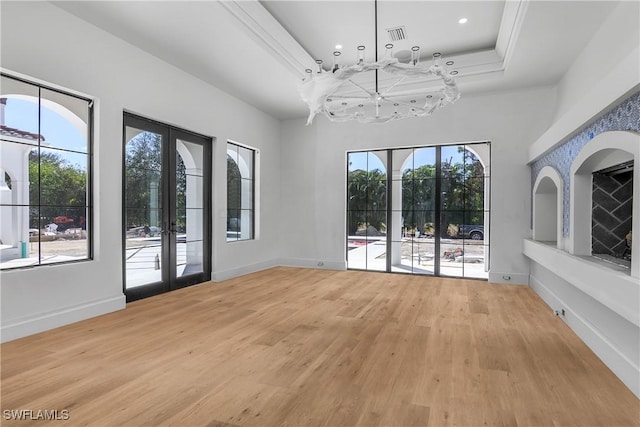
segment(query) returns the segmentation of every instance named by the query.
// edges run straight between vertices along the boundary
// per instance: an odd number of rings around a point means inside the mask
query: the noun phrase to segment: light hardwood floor
[[[483,282],[349,271],[343,272],[287,268],[277,268],[220,283],[209,283],[133,303],[123,310],[2,345],[2,409],[69,410],[69,421],[52,421],[50,425],[147,426],[171,425],[196,426],[260,425],[311,426],[385,425],[392,426],[639,426],[640,402],[528,287],[499,285]]]

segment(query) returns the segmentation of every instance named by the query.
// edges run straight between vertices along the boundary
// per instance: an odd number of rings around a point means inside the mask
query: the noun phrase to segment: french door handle
[[[171,222],[170,225],[167,230],[166,223],[165,225],[161,231],[163,234],[168,235],[172,233],[177,233],[176,224],[175,222]]]

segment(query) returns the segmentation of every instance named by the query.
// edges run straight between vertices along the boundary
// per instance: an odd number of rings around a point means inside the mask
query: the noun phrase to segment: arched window
[[[0,100],[0,269],[91,259],[90,229],[91,207],[90,177],[92,100],[2,74]]]
[[[255,238],[255,181],[256,150],[236,143],[228,142],[227,147],[227,241],[250,240]]]

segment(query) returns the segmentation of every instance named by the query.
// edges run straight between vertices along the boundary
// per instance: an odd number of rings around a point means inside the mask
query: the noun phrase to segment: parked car
[[[476,240],[484,240],[484,225],[458,225],[458,232],[457,237],[460,238]]]

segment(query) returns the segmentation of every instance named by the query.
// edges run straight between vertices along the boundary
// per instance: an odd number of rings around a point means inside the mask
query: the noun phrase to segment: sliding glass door
[[[124,172],[123,176],[124,272],[125,293],[129,301],[210,280],[211,217],[210,212],[210,190],[211,139],[166,125],[130,115],[124,114]]]
[[[347,264],[349,269],[354,269],[456,277],[487,278],[489,266],[489,205],[490,143],[421,147],[348,153],[347,183]]]

